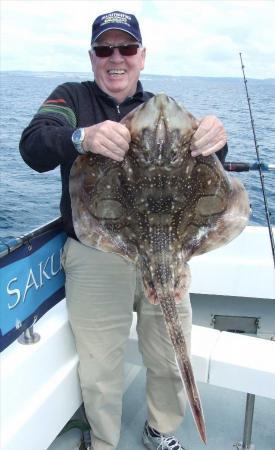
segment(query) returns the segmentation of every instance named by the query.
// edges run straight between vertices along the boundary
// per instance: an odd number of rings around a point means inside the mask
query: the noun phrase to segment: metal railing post
[[[237,444],[237,448],[240,450],[256,450],[254,445],[251,442],[252,433],[253,419],[254,412],[255,396],[254,394],[247,393],[246,402],[245,418],[243,436],[243,441]]]

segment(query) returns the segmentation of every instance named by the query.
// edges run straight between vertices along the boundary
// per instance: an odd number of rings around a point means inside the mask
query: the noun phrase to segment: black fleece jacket
[[[73,131],[78,127],[87,127],[108,120],[119,122],[129,112],[152,97],[152,93],[143,91],[142,84],[138,82],[136,93],[132,97],[128,97],[123,103],[117,104],[114,99],[102,91],[95,82],[87,81],[82,83],[68,82],[57,87],[42,105],[30,123],[25,129],[22,134],[19,146],[22,157],[29,166],[40,173],[55,169],[60,164],[62,187],[62,193],[60,205],[60,209],[65,230],[69,236],[76,238],[72,221],[71,203],[69,192],[69,176],[71,167],[78,154],[73,145],[71,139]],[[227,153],[227,145],[216,154],[223,164]]]

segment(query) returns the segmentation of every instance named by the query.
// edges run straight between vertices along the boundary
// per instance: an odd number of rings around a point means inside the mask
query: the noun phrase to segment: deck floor
[[[236,450],[236,444],[242,440],[246,398],[245,394],[204,384],[198,383],[205,414],[208,438],[207,447],[200,440],[189,407],[183,424],[175,433],[187,450]],[[117,450],[144,450],[141,440],[142,431],[146,417],[145,382],[145,368],[132,364],[126,364],[126,379],[123,410],[121,438]],[[275,450],[275,401],[257,396],[255,405],[252,440],[256,450]]]

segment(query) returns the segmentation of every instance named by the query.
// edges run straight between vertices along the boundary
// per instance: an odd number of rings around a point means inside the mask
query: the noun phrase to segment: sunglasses
[[[110,45],[94,46],[93,49],[97,57],[109,57],[114,54],[114,49],[118,49],[121,56],[132,56],[137,54],[137,51],[139,47],[140,49],[140,44],[126,44],[124,45]]]

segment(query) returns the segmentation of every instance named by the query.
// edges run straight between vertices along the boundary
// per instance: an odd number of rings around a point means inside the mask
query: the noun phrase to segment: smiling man
[[[144,67],[146,54],[137,18],[130,14],[116,11],[99,16],[93,23],[90,56],[95,80],[80,83],[70,82],[58,86],[42,105],[22,135],[20,143],[20,151],[25,162],[36,171],[44,172],[60,166],[62,182],[61,213],[65,231],[69,235],[64,248],[63,261],[66,277],[66,296],[69,316],[80,360],[79,369],[80,380],[87,417],[91,426],[93,450],[113,450],[117,448],[120,434],[123,385],[123,355],[132,320],[132,310],[137,310],[139,345],[147,371],[147,382],[146,387],[148,414],[143,433],[143,443],[147,449],[180,450],[185,449],[171,433],[179,426],[184,416],[186,399],[174,357],[174,353],[166,332],[162,314],[159,305],[151,305],[144,296],[139,270],[114,254],[102,252],[81,244],[76,237],[72,221],[69,181],[70,169],[77,155],[87,153],[98,154],[116,161],[123,161],[131,140],[130,131],[119,121],[130,111],[151,98],[154,94],[144,91],[139,80],[140,74]],[[201,122],[192,140],[192,156],[206,155],[215,152],[223,162],[227,151],[225,130],[219,119],[214,116],[206,116]],[[186,333],[186,341],[190,350],[191,320],[191,307],[188,295],[179,306],[179,314]]]
[[[135,94],[140,72],[144,67],[146,50],[142,46],[139,35],[137,34],[138,39],[123,31],[119,30],[108,30],[94,39],[92,43],[92,48],[90,54],[93,72],[97,83],[103,91],[116,98],[117,102],[120,103],[126,98]]]
[[[131,15],[118,12],[113,13],[100,16],[94,21],[92,34],[91,49],[89,52],[95,81],[98,87],[116,101],[117,115],[118,119],[122,118],[125,114],[122,110],[124,103],[128,104],[135,99],[145,101],[150,98],[152,94],[144,93],[139,82],[140,72],[144,69],[146,49],[142,47],[142,40],[138,23],[135,17]],[[128,130],[123,126],[115,122],[109,123],[101,123],[98,127],[85,130],[85,138],[83,144],[84,150],[102,154],[116,160],[121,161],[129,147],[130,137]]]

